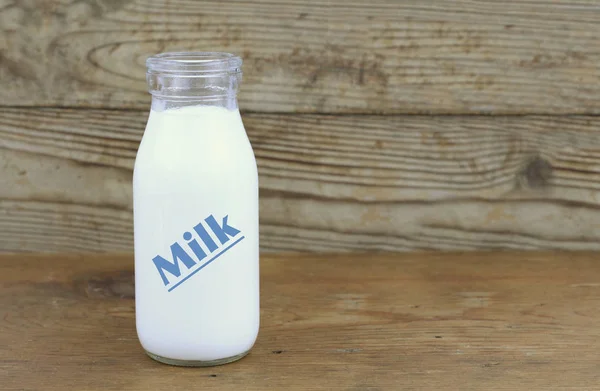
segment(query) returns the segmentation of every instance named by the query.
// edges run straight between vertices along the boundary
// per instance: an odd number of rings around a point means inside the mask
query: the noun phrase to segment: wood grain
[[[144,78],[146,57],[153,53],[175,50],[206,50],[236,52],[244,58],[245,79],[240,97],[243,109],[262,112],[349,113],[442,113],[551,114],[600,113],[600,49],[597,38],[600,34],[600,14],[594,1],[545,0],[469,1],[374,0],[367,3],[336,0],[304,2],[272,1],[136,1],[88,0],[73,2],[50,0],[43,3],[5,0],[0,3],[0,104],[16,106],[58,106],[130,108],[146,109],[150,105]]]
[[[600,118],[593,116],[546,117],[542,116],[510,117],[357,116],[248,114],[243,117],[258,160],[261,189],[261,242],[263,250],[336,251],[437,249],[446,250],[499,249],[545,249],[600,250],[599,174],[600,170]],[[148,113],[140,111],[5,108],[0,114],[0,251],[128,251],[132,250],[131,195],[131,169]]]
[[[249,356],[236,363],[214,368],[185,369],[159,364],[146,357],[137,341],[134,316],[133,264],[131,256],[104,255],[0,256],[0,376],[4,390],[181,390],[197,389],[210,390],[283,390],[432,390],[593,390],[600,382],[597,353],[600,348],[600,268],[596,253],[501,253],[377,255],[365,253],[352,255],[263,255],[261,262],[261,329],[257,343]]]

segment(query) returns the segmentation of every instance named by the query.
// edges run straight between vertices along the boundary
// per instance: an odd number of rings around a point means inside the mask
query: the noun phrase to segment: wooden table
[[[600,253],[439,253],[391,255],[360,254],[350,255],[262,255],[262,322],[260,336],[251,354],[237,363],[211,368],[179,368],[156,363],[144,354],[135,335],[132,255],[18,255],[0,256],[0,389],[5,390],[290,390],[465,390],[600,389]]]

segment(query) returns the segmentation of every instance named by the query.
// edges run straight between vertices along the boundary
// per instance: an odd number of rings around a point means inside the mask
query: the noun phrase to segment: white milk
[[[192,106],[162,111],[152,111],[136,158],[134,174],[135,279],[137,332],[143,348],[154,358],[167,363],[182,365],[212,365],[234,360],[251,349],[257,336],[259,325],[258,177],[254,155],[243,126],[239,111],[215,106]],[[178,257],[173,260],[172,249]],[[198,232],[193,228],[199,224]]]

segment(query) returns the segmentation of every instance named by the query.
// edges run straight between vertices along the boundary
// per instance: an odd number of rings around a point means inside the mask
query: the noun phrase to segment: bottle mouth
[[[242,58],[233,54],[221,52],[167,52],[151,56],[146,61],[148,73],[157,74],[157,73],[195,77],[204,77],[202,76],[212,77],[220,75],[233,75],[241,73]]]

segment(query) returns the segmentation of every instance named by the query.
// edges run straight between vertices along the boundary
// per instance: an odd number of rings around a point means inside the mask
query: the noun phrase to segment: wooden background
[[[0,251],[132,251],[132,167],[149,109],[150,97],[146,90],[144,61],[149,54],[173,50],[229,51],[244,58],[244,80],[240,97],[245,123],[258,160],[261,185],[261,244],[263,250],[334,251],[361,250],[600,249],[600,1],[544,0],[319,1],[65,0],[0,0]]]

